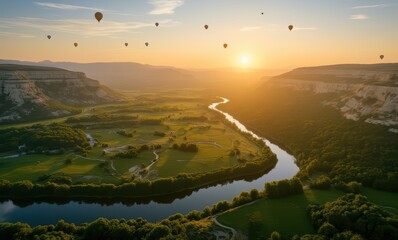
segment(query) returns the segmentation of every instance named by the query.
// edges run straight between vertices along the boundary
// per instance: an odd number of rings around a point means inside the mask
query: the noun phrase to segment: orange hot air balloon
[[[147,41],[145,44],[148,48],[149,44]]]
[[[292,26],[294,25],[289,25],[288,28],[291,32],[292,31],[294,27]]]
[[[157,23],[156,21],[155,26],[158,27],[159,25],[158,21]]]
[[[127,41],[125,44],[126,48],[128,45]]]
[[[95,15],[95,17],[99,23],[102,19],[103,17],[103,14],[100,12],[96,12]]]
[[[204,25],[204,28],[207,30],[209,26],[208,25]]]
[[[75,42],[74,45],[76,47],[78,47],[78,43]]]
[[[47,35],[47,38],[50,39],[51,39],[51,35]]]
[[[225,48],[229,47],[228,46],[228,44],[224,43],[223,46]]]
[[[383,60],[384,59],[384,55],[380,55],[380,59]]]

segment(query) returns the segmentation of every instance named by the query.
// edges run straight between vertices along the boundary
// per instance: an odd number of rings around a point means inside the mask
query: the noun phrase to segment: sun
[[[245,66],[247,66],[250,62],[250,58],[246,55],[242,55],[240,60],[242,65]]]

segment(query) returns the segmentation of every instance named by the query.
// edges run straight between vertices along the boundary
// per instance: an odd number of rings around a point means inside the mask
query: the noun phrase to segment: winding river
[[[185,214],[193,210],[202,210],[205,206],[210,206],[222,200],[231,200],[243,191],[248,191],[254,188],[262,190],[265,182],[284,179],[293,177],[298,171],[294,157],[276,145],[250,131],[241,123],[229,114],[217,109],[218,105],[227,103],[229,100],[221,97],[222,101],[211,104],[209,108],[222,114],[242,131],[250,134],[255,138],[263,140],[277,156],[278,160],[276,167],[267,174],[253,180],[239,180],[200,189],[182,196],[178,200],[178,196],[169,197],[159,201],[144,201],[141,203],[111,203],[99,200],[88,203],[84,201],[59,201],[55,202],[47,201],[28,202],[7,200],[0,203],[0,222],[24,222],[33,225],[53,224],[62,219],[68,222],[79,224],[92,221],[100,217],[111,218],[124,218],[128,219],[141,217],[151,221],[158,221],[176,213],[180,213]]]

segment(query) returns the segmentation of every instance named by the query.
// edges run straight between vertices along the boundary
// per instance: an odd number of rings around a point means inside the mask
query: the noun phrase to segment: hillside
[[[70,115],[74,113],[80,112],[80,106],[91,105],[116,101],[119,97],[117,93],[107,87],[100,85],[98,81],[87,78],[84,73],[78,72],[73,72],[58,68],[5,64],[0,64],[0,123],[4,123],[20,121],[25,121],[28,116],[30,120],[38,118],[46,118]]]
[[[242,85],[251,85],[259,81],[261,76],[275,74],[275,71],[263,69],[212,69],[188,70],[166,66],[157,66],[142,64],[131,62],[110,62],[88,63],[60,62],[45,61],[37,62],[31,62],[11,60],[0,60],[0,63],[32,65],[33,66],[56,67],[73,71],[84,72],[90,78],[98,80],[103,84],[116,89],[136,91],[138,89],[171,89],[194,88],[210,88],[214,89],[222,87],[225,91],[225,87],[241,89]]]
[[[265,83],[264,87],[274,85],[291,88],[302,91],[311,91],[317,94],[331,94],[335,97],[324,102],[324,104],[333,106],[341,111],[347,119],[362,120],[369,123],[378,124],[389,126],[398,126],[398,64],[384,64],[362,65],[348,64],[350,65],[337,65],[316,67],[300,68],[273,78]]]
[[[84,72],[88,77],[99,80],[101,83],[113,88],[127,90],[134,90],[138,88],[162,88],[170,86],[179,88],[196,87],[202,84],[189,71],[171,67],[153,66],[130,62],[122,62],[84,63],[62,62],[41,61],[43,62],[24,62],[8,60],[0,60],[0,62],[6,63],[27,64],[37,66],[44,66],[61,68],[73,71]]]

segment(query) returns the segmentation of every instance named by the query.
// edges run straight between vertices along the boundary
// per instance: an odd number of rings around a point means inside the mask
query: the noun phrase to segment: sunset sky
[[[398,0],[204,0],[65,0],[61,1],[49,0],[18,0],[8,1],[2,0],[0,6],[0,59],[39,61],[46,60],[83,62],[124,61],[189,68],[214,68],[237,67],[264,68],[289,68],[304,66],[340,63],[374,63],[381,62],[378,55],[385,54],[384,62],[398,62]],[[95,20],[94,13],[98,11],[104,12],[104,19],[99,23]],[[290,23],[296,28],[291,32],[287,28]],[[204,24],[210,25],[208,31],[203,28]],[[47,34],[53,35],[51,41],[46,38]],[[80,43],[78,49],[73,46],[74,42]],[[223,48],[223,43],[228,43],[228,49]],[[159,22],[160,26],[156,29],[155,22]],[[145,42],[149,42],[149,47],[145,47]],[[123,46],[125,42],[129,43],[128,47]]]

